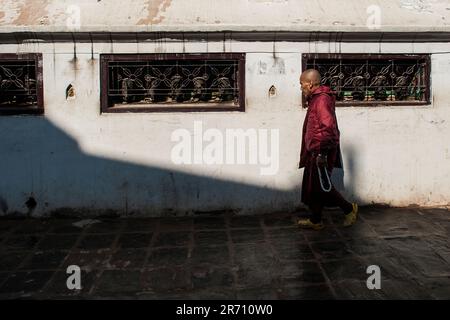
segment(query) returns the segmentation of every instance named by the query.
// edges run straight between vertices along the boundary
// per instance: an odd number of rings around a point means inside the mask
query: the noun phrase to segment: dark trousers
[[[328,194],[328,198],[330,202],[335,204],[332,206],[337,206],[342,210],[344,214],[350,213],[353,209],[352,204],[344,199],[340,193],[333,188]],[[322,218],[322,211],[326,204],[319,202],[309,204],[309,208],[311,212],[311,218],[310,218],[313,223],[317,223],[321,222]]]
[[[305,166],[303,177],[302,190],[302,202],[308,206],[312,215],[310,220],[314,223],[319,223],[322,219],[322,212],[324,207],[339,207],[345,215],[351,212],[353,208],[351,203],[344,199],[341,194],[337,191],[333,185],[331,186],[331,190],[328,192],[323,191],[320,182],[316,162],[316,155],[311,154]],[[336,157],[336,153],[333,149],[327,156],[328,163],[326,169],[330,177],[331,177]],[[326,177],[322,173],[322,179],[326,181]],[[321,169],[324,174],[325,168]]]

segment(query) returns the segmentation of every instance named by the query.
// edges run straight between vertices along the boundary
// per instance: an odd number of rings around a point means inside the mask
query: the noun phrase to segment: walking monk
[[[330,179],[333,168],[342,168],[340,149],[340,134],[335,113],[335,95],[329,87],[321,85],[321,76],[317,70],[310,69],[303,72],[300,78],[301,90],[307,101],[308,108],[304,123],[299,168],[304,168],[301,199],[304,204],[308,206],[312,216],[307,219],[300,219],[297,223],[300,227],[320,230],[324,228],[322,221],[322,211],[324,207],[340,207],[344,214],[344,226],[352,226],[357,220],[358,207],[356,203],[351,203],[344,199],[332,184]]]

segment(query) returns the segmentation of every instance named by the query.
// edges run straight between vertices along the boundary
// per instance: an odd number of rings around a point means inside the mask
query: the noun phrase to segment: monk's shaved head
[[[321,79],[320,73],[317,70],[313,69],[309,69],[305,71],[301,74],[300,81],[309,82],[313,85],[315,86],[320,85]]]
[[[309,97],[316,88],[320,87],[321,82],[321,78],[320,74],[317,70],[313,69],[308,69],[301,74],[300,79],[300,84],[302,92],[305,97]]]

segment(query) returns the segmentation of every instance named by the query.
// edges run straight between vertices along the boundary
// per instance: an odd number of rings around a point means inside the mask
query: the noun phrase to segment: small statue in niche
[[[175,101],[179,103],[183,101],[184,99],[182,92],[182,76],[178,74],[176,74],[170,78],[170,94],[167,98],[166,102],[171,102]]]
[[[124,104],[128,103],[128,88],[127,81],[126,79],[122,79],[122,78],[119,74],[118,79],[119,81],[121,86],[120,91],[121,89],[122,103]]]
[[[66,100],[73,100],[75,97],[75,89],[72,84],[68,84],[70,85],[66,88]]]
[[[216,77],[210,86],[214,89],[213,100],[215,102],[232,101],[234,97],[233,93],[233,88],[231,84],[230,75],[231,79],[235,81],[236,77],[236,72],[232,72],[232,67],[230,66],[220,71],[218,68],[212,67],[211,70]]]
[[[154,103],[156,100],[156,87],[158,86],[159,82],[158,78],[152,76],[148,74],[144,77],[146,83],[145,88],[146,88],[146,92],[144,100],[144,102],[149,103]]]
[[[233,92],[231,84],[230,79],[226,77],[220,77],[216,79],[215,79],[212,85],[212,87],[218,88],[217,89],[216,93],[215,91],[215,96],[214,101],[219,102],[225,101],[229,101],[233,99]]]
[[[142,74],[144,68],[138,68],[133,71],[127,68],[121,67],[122,73],[118,75],[118,80],[120,84],[120,88],[123,102],[124,104],[138,101],[138,95],[136,94],[136,90],[143,89],[143,84],[140,78],[139,78]]]
[[[406,99],[408,96],[408,90],[407,77],[401,76],[399,77],[397,77],[395,85],[395,89],[394,89],[396,100],[406,100]]]
[[[146,74],[144,78],[146,83],[146,96],[144,100],[148,103],[170,102],[170,93],[168,97],[162,92],[157,91],[165,88],[161,88],[161,83],[163,83],[165,87],[171,87],[171,80],[169,76],[174,68],[171,67],[161,70],[157,67],[150,67],[151,73]]]
[[[386,78],[384,75],[380,75],[375,77],[372,81],[370,85],[370,87],[374,89],[374,96],[373,94],[374,99],[380,101],[384,101],[387,99],[386,86],[385,87],[386,82]]]
[[[352,83],[354,89],[352,93],[353,100],[363,101],[365,98],[364,82],[364,78],[361,76],[357,76],[353,78]]]
[[[210,94],[207,92],[206,87],[206,82],[209,78],[207,74],[205,74],[202,76],[193,78],[192,83],[193,81],[194,88],[191,93],[191,97],[190,102],[208,101]]]

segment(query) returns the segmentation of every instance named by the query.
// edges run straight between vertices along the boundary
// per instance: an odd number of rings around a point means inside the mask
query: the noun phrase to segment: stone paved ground
[[[450,211],[443,209],[400,209],[367,207],[361,209],[360,221],[353,227],[347,230],[340,226],[342,218],[337,211],[326,211],[326,229],[320,232],[298,229],[293,223],[293,215],[283,214],[252,216],[224,216],[181,218],[137,219],[103,219],[98,223],[81,228],[71,225],[82,219],[10,220],[0,219],[0,299],[102,299],[106,298],[123,299],[436,299],[450,299]],[[66,287],[67,267],[74,264],[82,268],[82,291],[71,292]],[[368,290],[366,284],[368,265],[378,265],[381,269],[381,290]]]

